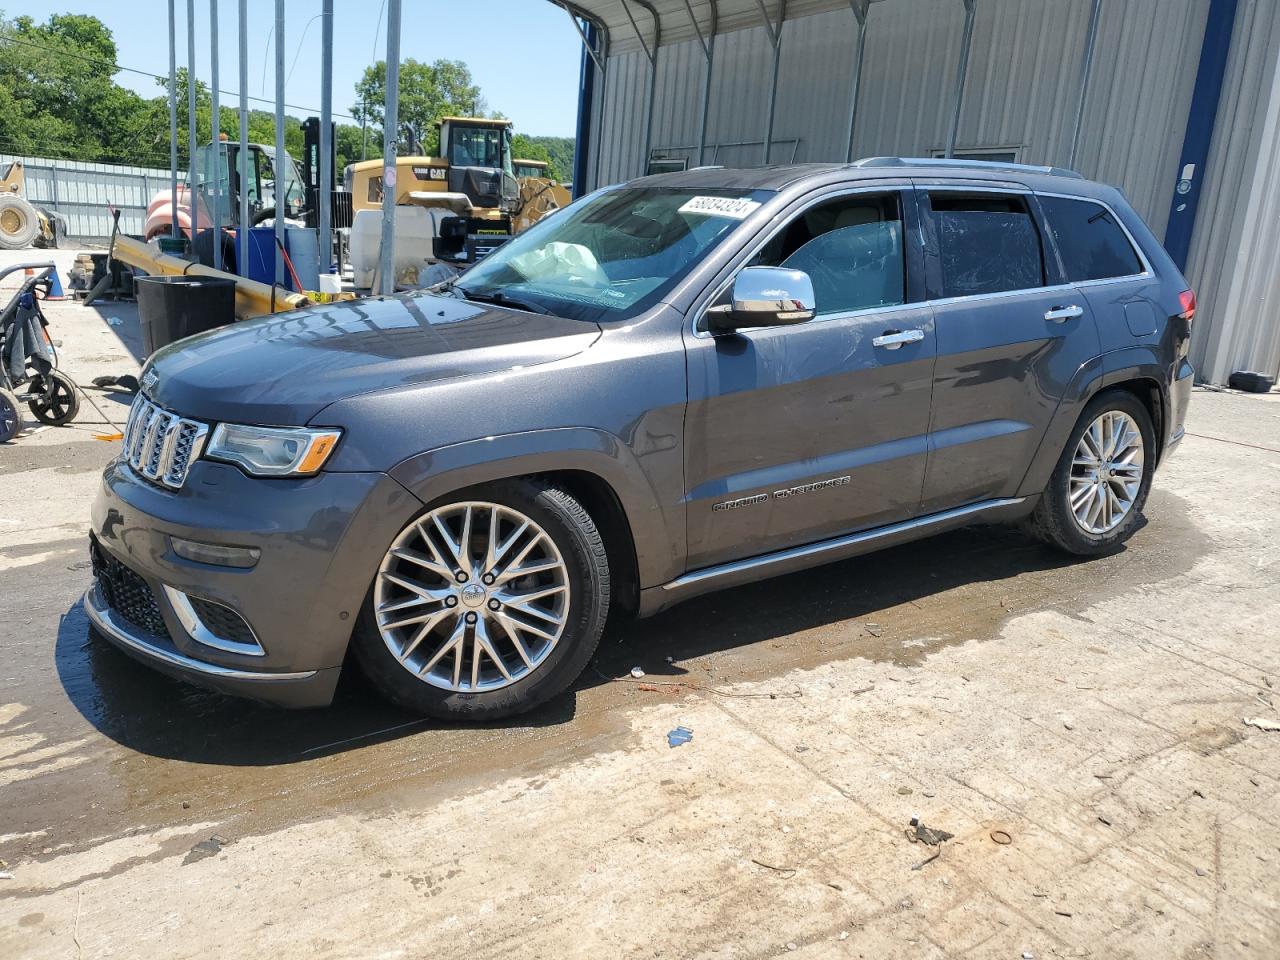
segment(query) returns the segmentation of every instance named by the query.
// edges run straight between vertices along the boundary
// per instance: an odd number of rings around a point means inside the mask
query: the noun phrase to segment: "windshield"
[[[771,191],[621,188],[602,192],[566,207],[510,241],[458,278],[455,288],[465,295],[514,300],[563,316],[592,321],[626,319],[648,309],[690,272],[730,231],[771,196]]]

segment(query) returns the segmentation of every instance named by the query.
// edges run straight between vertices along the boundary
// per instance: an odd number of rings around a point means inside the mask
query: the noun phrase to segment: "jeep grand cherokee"
[[[694,595],[835,560],[979,521],[1021,521],[1046,541],[1077,555],[1102,554],[1128,538],[1137,526],[1156,466],[1180,440],[1193,376],[1187,357],[1195,295],[1119,191],[1056,168],[879,158],[856,163],[733,170],[707,168],[649,177],[594,193],[542,222],[437,290],[327,305],[251,321],[165,347],[148,362],[119,458],[106,469],[92,514],[95,579],[84,603],[97,632],[154,667],[218,689],[297,706],[327,704],[349,650],[377,687],[394,700],[434,717],[495,718],[526,710],[570,686],[591,658],[611,607],[645,616]]]

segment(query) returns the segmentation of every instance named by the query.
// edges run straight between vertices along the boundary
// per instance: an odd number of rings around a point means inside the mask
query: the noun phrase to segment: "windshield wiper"
[[[500,291],[482,294],[469,291],[454,283],[451,290],[469,301],[492,304],[526,311],[544,315],[551,315],[551,311],[539,305],[526,301],[510,297]]]

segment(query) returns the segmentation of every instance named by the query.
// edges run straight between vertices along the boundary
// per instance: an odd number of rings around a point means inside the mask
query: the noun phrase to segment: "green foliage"
[[[561,182],[572,180],[575,139],[567,137],[533,136],[517,135],[512,139],[522,146],[515,149],[515,156],[548,161],[551,178]]]
[[[170,145],[167,78],[156,79],[161,94],[149,99],[115,83],[117,49],[112,34],[96,16],[56,13],[40,24],[30,16],[0,17],[0,152],[167,168]],[[436,120],[447,115],[484,115],[486,104],[465,63],[441,59],[427,65],[410,59],[401,64],[401,153],[409,153],[409,134],[417,141],[416,153],[438,154]],[[366,70],[356,89],[355,115],[368,123],[367,133],[357,124],[336,125],[337,179],[347,164],[382,155],[382,108],[385,98],[385,64],[380,62]],[[519,136],[517,154],[547,161],[558,179],[568,176],[572,166],[572,139]],[[179,67],[175,83],[178,102],[178,148],[180,168],[188,167],[187,70]],[[269,110],[251,109],[248,114],[249,142],[274,145],[274,114]],[[197,144],[212,140],[209,85],[196,80]],[[221,102],[219,130],[232,140],[239,140],[238,102]],[[286,115],[286,148],[295,159],[302,160],[303,143],[300,117]]]
[[[486,105],[465,62],[440,59],[427,65],[411,58],[400,64],[398,112],[400,132],[397,151],[401,155],[439,155],[437,121],[446,116],[482,116]],[[372,156],[381,154],[386,84],[386,62],[380,61],[366,69],[355,90],[357,100],[351,109],[356,118],[368,123]]]

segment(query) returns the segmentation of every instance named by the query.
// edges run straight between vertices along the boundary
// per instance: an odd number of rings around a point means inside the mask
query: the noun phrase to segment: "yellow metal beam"
[[[305,295],[291,292],[271,285],[252,280],[163,253],[146,243],[119,234],[112,244],[112,257],[152,275],[165,276],[194,275],[235,280],[235,316],[241,320],[277,312],[284,312],[312,305],[312,300]]]

